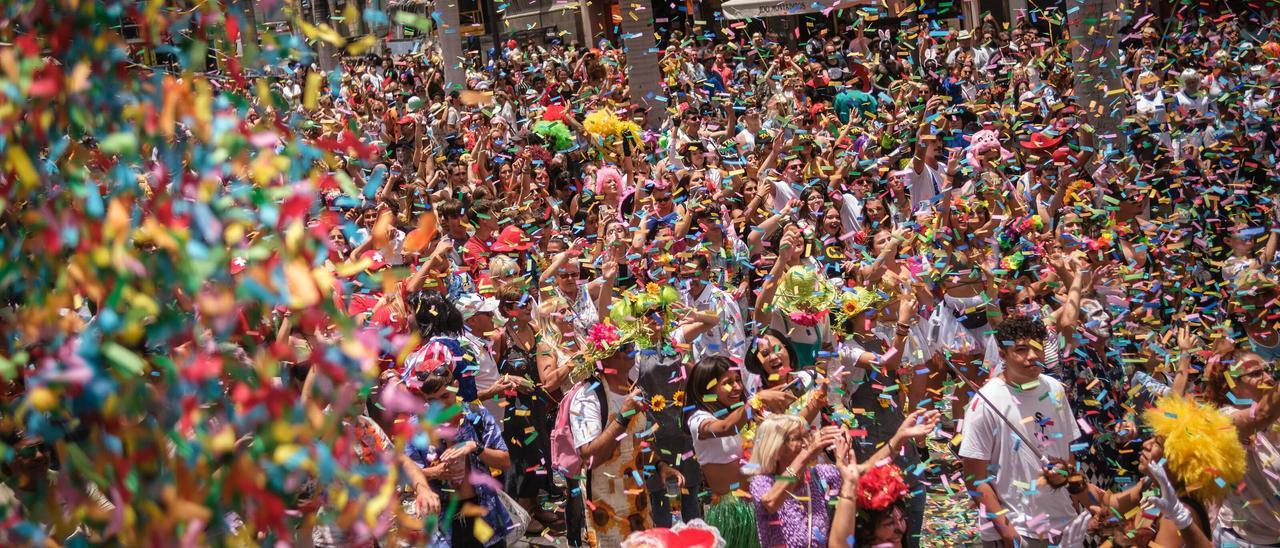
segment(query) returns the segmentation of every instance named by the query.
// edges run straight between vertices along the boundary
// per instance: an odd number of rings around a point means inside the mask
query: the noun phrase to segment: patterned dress
[[[651,462],[651,455],[641,448],[645,441],[652,445],[652,437],[642,438],[641,433],[653,430],[641,417],[633,417],[629,425],[628,432],[620,441],[612,456],[602,461],[584,461],[582,474],[585,479],[582,491],[587,515],[587,545],[598,547],[616,547],[633,532],[646,530],[652,527],[652,511],[645,476],[654,468],[645,466]],[[596,390],[592,385],[588,385],[575,394],[571,402],[561,402],[574,407],[571,413],[571,426],[579,443],[600,434],[610,419],[621,407],[624,397],[605,389],[608,413],[600,413]],[[598,381],[588,380],[584,383],[594,383]]]
[[[829,500],[838,494],[841,483],[839,470],[831,465],[819,464],[802,473],[806,476],[802,484],[794,485],[790,490],[793,496],[787,498],[777,512],[768,512],[760,502],[776,481],[773,476],[762,475],[751,478],[750,493],[755,504],[761,547],[818,548],[827,546],[831,514]]]

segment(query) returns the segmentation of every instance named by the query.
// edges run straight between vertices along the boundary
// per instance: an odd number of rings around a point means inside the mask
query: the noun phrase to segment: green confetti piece
[[[136,375],[142,375],[146,367],[146,363],[138,356],[131,351],[116,343],[112,342],[104,345],[102,349],[103,355],[114,364]]]

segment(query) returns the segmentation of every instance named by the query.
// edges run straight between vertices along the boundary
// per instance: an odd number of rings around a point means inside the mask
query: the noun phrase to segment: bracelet
[[[851,502],[855,504],[857,503],[857,501],[856,497],[848,495],[840,494],[837,499],[844,500]]]
[[[799,479],[799,473],[793,467],[789,466],[783,470],[783,477]]]
[[[1082,475],[1074,474],[1068,478],[1067,490],[1072,495],[1077,495],[1087,490],[1088,484]]]

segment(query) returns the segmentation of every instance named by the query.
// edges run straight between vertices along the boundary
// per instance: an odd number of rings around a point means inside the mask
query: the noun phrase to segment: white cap
[[[470,318],[479,313],[493,313],[498,310],[499,302],[495,299],[488,297],[483,297],[474,293],[467,293],[460,296],[456,304],[464,319]]]

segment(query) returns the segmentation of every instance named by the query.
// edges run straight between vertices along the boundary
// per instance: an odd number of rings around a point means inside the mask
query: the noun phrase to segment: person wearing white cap
[[[946,61],[948,66],[955,66],[958,58],[966,58],[970,60],[974,73],[985,75],[986,73],[985,69],[990,61],[991,53],[989,49],[979,49],[974,47],[972,33],[966,29],[958,32],[957,40],[958,46],[949,53]]]
[[[1186,69],[1179,74],[1180,89],[1175,95],[1178,112],[1184,122],[1185,136],[1179,140],[1181,145],[1191,145],[1199,149],[1212,145],[1213,135],[1213,124],[1216,117],[1216,106],[1210,96],[1203,88],[1201,75],[1193,69]],[[1195,154],[1188,151],[1187,154]]]
[[[478,367],[474,376],[478,399],[501,425],[504,418],[504,407],[500,405],[496,397],[505,392],[516,388],[516,382],[500,374],[492,352],[492,340],[498,331],[495,324],[499,302],[495,299],[472,293],[460,295],[456,304],[463,317],[466,327],[460,340],[467,351],[473,354]]]

